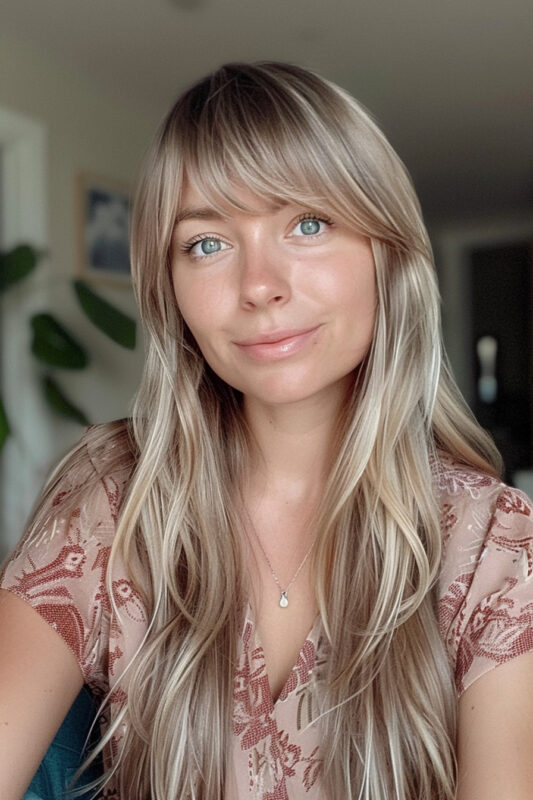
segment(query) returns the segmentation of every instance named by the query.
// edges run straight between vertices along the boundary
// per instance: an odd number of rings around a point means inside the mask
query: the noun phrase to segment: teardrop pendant
[[[287,593],[286,591],[282,591],[279,603],[280,607],[285,608],[288,606],[289,602],[288,603]]]

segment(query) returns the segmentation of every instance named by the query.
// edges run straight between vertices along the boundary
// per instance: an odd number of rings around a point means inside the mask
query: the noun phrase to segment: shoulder
[[[90,527],[104,520],[110,520],[115,525],[135,464],[135,452],[131,440],[128,421],[125,420],[89,427],[79,441],[57,466],[50,476],[42,492],[26,531],[17,548],[15,555],[28,547],[57,537],[58,529],[76,520]]]
[[[442,634],[455,668],[457,688],[460,693],[479,676],[493,667],[533,648],[533,510],[531,502],[525,494],[478,470],[444,459],[436,466],[435,485],[440,508],[443,537],[443,555],[439,587],[439,620]]]
[[[451,565],[458,550],[462,552],[467,548],[473,553],[476,547],[481,548],[497,505],[498,499],[502,492],[508,489],[501,481],[494,477],[469,466],[455,462],[446,455],[432,465],[435,492],[438,504],[445,556],[443,566]]]
[[[55,515],[60,511],[67,515],[72,512],[94,514],[105,511],[116,521],[123,500],[135,465],[135,452],[132,444],[128,420],[114,422],[92,426],[87,429],[78,443],[59,465],[53,474],[43,495],[41,504],[43,512]]]
[[[74,652],[86,681],[95,684],[101,683],[103,666],[107,658],[111,606],[106,583],[107,569],[118,516],[134,464],[134,456],[124,422],[89,428],[78,444],[57,469],[51,480],[25,536],[4,567],[0,579],[0,587],[16,595],[33,607],[62,637]],[[113,583],[129,584],[122,572]]]
[[[493,544],[501,552],[513,552],[516,556],[517,550],[523,550],[529,564],[529,539],[533,534],[533,507],[530,499],[518,489],[508,486],[497,478],[475,469],[443,458],[434,468],[434,482],[440,515],[444,555],[440,580],[446,582],[446,577],[459,570],[463,573],[474,573],[488,546]]]
[[[128,419],[94,426],[87,429],[80,443],[82,449],[80,459],[82,470],[92,474],[92,482],[99,482],[105,494],[109,507],[110,512],[116,520],[134,468],[136,459],[136,454],[132,439]]]
[[[122,502],[125,496],[135,461],[134,449],[130,443],[129,428],[127,420],[89,427],[80,440],[57,466],[44,489],[26,531],[10,561],[18,560],[25,553],[30,553],[35,557],[55,542],[59,543],[75,533],[78,539],[108,539],[115,527]]]

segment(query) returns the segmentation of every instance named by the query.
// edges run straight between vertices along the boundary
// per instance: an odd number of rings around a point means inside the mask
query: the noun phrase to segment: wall
[[[74,188],[76,175],[81,171],[93,172],[132,185],[143,153],[163,109],[128,107],[113,91],[112,79],[106,87],[93,85],[49,54],[12,37],[7,38],[0,33],[0,106],[25,118],[43,131],[44,209],[15,208],[23,220],[25,214],[42,215],[41,233],[33,237],[36,244],[45,245],[49,253],[30,282],[5,296],[3,302],[2,334],[5,342],[16,323],[21,343],[18,354],[4,350],[2,385],[15,434],[4,451],[2,459],[2,495],[0,555],[17,539],[30,501],[51,465],[81,434],[80,426],[51,416],[38,398],[29,406],[21,402],[26,393],[33,396],[37,391],[35,380],[14,393],[24,362],[28,360],[28,329],[24,315],[38,303],[53,310],[91,351],[93,362],[86,372],[59,376],[71,398],[85,409],[92,422],[126,416],[140,373],[143,347],[140,338],[136,351],[132,353],[117,347],[87,321],[77,307],[69,283],[76,270],[76,256]],[[97,291],[128,313],[137,315],[131,290],[98,284]],[[5,247],[14,243],[20,233],[5,229]],[[23,226],[17,230],[30,230],[31,226]]]

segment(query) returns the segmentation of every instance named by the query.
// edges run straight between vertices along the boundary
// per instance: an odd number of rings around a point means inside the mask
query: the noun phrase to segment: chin
[[[264,404],[274,406],[289,405],[306,402],[312,399],[327,399],[329,395],[331,399],[346,391],[344,380],[324,384],[311,381],[280,380],[276,379],[258,386],[248,386],[242,390],[244,396]]]

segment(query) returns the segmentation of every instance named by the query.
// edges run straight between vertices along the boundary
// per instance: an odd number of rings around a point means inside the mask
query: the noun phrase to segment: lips
[[[262,333],[244,340],[237,341],[236,344],[243,346],[248,346],[273,343],[278,342],[304,334],[316,329],[319,326],[314,326],[310,328],[298,329],[281,329],[269,332]]]
[[[274,360],[292,355],[298,352],[308,344],[321,326],[316,325],[310,328],[298,329],[280,329],[263,333],[235,342],[236,346],[248,356],[257,360]]]

